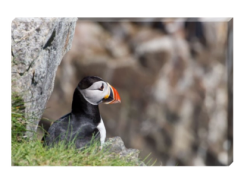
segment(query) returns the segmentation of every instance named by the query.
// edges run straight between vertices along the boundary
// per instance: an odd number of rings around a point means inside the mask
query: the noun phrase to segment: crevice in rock
[[[34,70],[32,77],[31,85],[32,83],[35,87],[36,86],[38,82],[35,80],[35,72]]]
[[[22,76],[27,72],[28,72],[31,67],[33,64],[35,60],[33,60],[28,67],[23,73],[17,73],[21,76]]]
[[[43,49],[47,49],[45,48],[52,46],[52,42],[53,42],[56,35],[56,30],[54,29],[50,37],[44,46]]]
[[[11,49],[11,54],[13,58],[15,57],[13,51]]]
[[[41,32],[39,31],[41,30],[39,26],[37,29],[36,27],[36,31],[39,32]]]

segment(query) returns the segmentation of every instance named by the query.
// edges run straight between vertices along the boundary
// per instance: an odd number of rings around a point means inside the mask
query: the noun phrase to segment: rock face
[[[127,149],[124,144],[124,143],[120,137],[114,137],[112,138],[108,138],[106,142],[105,143],[103,148],[107,148],[111,153],[115,153],[120,155],[120,157],[126,157],[128,161],[136,161],[138,165],[143,166],[145,166],[145,163],[139,160],[139,154],[141,152],[137,149]]]
[[[12,65],[12,92],[18,92],[23,99],[25,104],[25,115],[27,119],[27,136],[32,137],[33,133],[36,131],[38,123],[41,117],[54,86],[54,81],[57,68],[66,52],[71,48],[71,45],[74,34],[77,18],[17,18],[12,21],[11,28],[12,33],[11,37],[12,43],[11,42]]]

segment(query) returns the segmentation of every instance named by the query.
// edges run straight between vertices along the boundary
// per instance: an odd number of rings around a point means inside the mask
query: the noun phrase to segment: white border
[[[234,166],[234,162],[228,166],[166,166],[158,167],[160,166],[148,167],[149,166],[143,167],[123,167],[125,166],[119,167],[120,166],[114,167],[102,166],[94,167],[74,166],[11,166],[11,20],[8,24],[8,47],[9,51],[8,56],[9,64],[8,68],[9,78],[8,83],[9,81],[9,167],[12,168],[229,168],[233,166]],[[147,22],[152,21],[152,19],[152,18],[156,18],[158,17],[140,17],[133,19],[109,19],[109,17],[86,17],[86,19],[81,19],[81,20],[94,21],[103,21],[101,22],[107,21],[105,22],[111,21],[109,22],[116,21],[130,21]],[[199,17],[198,21],[209,22],[216,22],[229,21],[234,17]],[[166,17],[161,17],[158,19],[154,19],[153,21],[161,21]],[[191,22],[193,20],[191,19],[187,20],[183,19],[182,21],[187,21]],[[233,151],[233,155],[234,157],[234,153]],[[193,21],[197,21],[197,18],[196,20]],[[127,17],[130,18],[132,17]],[[234,23],[233,26],[234,28]]]

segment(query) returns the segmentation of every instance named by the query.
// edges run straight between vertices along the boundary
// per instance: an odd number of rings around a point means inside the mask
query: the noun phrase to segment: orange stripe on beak
[[[110,85],[111,89],[112,87],[114,97],[113,100],[108,104],[121,103],[121,101],[120,96],[118,92],[115,88]]]

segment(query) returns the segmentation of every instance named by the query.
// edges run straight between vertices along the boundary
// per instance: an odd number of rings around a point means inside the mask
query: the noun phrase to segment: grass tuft
[[[21,141],[23,138],[26,131],[26,126],[27,122],[24,115],[25,108],[23,99],[16,93],[13,93],[12,96],[12,111],[11,115],[12,125],[11,124],[12,132],[12,141]]]

